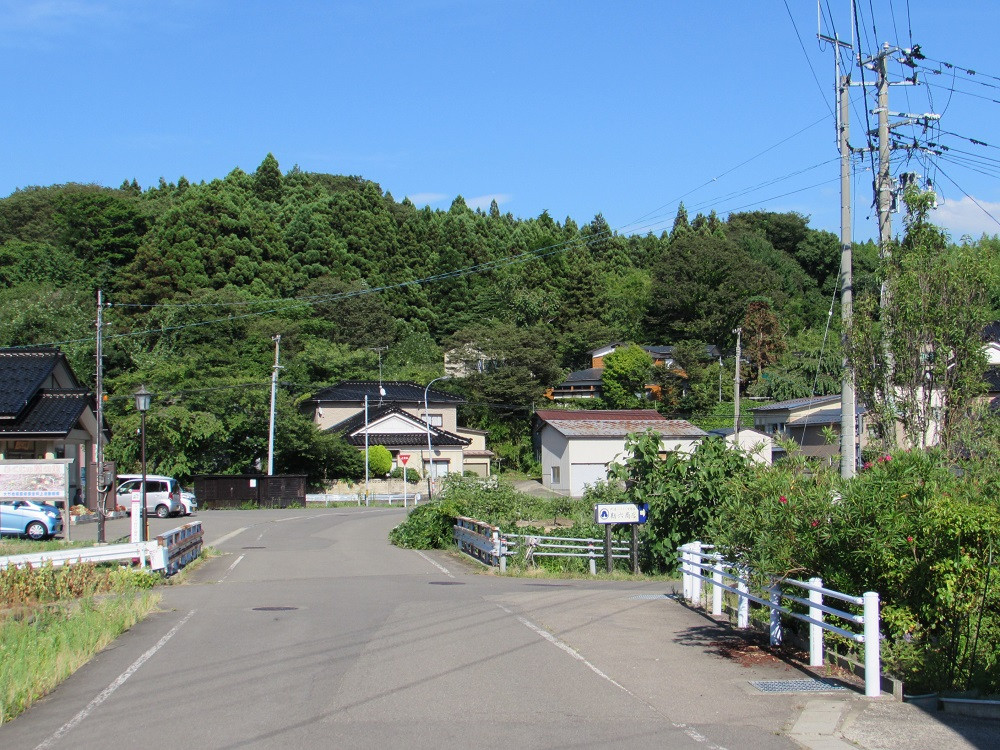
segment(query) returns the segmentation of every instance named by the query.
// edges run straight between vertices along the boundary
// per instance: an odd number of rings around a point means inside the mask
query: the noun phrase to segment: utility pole
[[[102,491],[102,482],[104,478],[104,438],[103,429],[104,425],[103,406],[103,344],[102,340],[103,318],[103,307],[102,290],[98,289],[97,294],[96,343],[96,416],[97,422],[95,476],[88,480],[93,482],[96,490],[98,524],[97,533],[97,543],[104,543],[106,539],[106,499],[111,486],[104,486]]]
[[[742,327],[733,330],[736,335],[735,377],[734,384],[734,431],[737,436],[740,430],[740,371],[741,349],[741,339]]]
[[[274,448],[276,393],[278,376],[278,371],[283,368],[279,365],[280,347],[281,334],[277,334],[271,338],[275,343],[275,359],[272,374],[270,401],[269,437],[268,458],[268,467],[267,472],[268,476],[272,476],[274,467]]]
[[[847,337],[852,322],[853,312],[852,229],[850,178],[849,111],[849,99],[850,75],[842,75],[840,64],[840,47],[851,47],[838,39],[820,35],[820,39],[833,44],[837,105],[837,135],[841,164],[841,269],[840,273],[843,359],[840,424],[841,450],[841,477],[847,479],[856,475],[856,399],[854,385],[854,373],[848,355]]]

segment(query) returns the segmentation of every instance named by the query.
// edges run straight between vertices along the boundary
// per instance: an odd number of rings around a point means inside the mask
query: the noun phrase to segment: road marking
[[[525,618],[516,614],[511,610],[500,604],[496,604],[500,609],[513,616],[522,624],[544,639],[582,663],[593,672],[631,697],[640,702],[659,715],[663,716],[655,706],[638,696],[608,675],[603,672],[574,649],[551,633],[536,625]],[[722,746],[709,743],[708,738],[686,724],[672,721],[664,716],[663,718],[690,738],[699,743],[706,743],[707,750],[727,750]]]
[[[433,565],[445,574],[450,578],[456,577],[448,571],[445,567],[438,563],[422,552],[418,550],[417,554]]]
[[[306,518],[306,516],[295,516],[291,517],[276,519],[272,522],[276,523],[299,519]]]
[[[236,536],[241,533],[247,530],[247,527],[242,527],[238,529],[223,536],[216,540],[209,543],[209,546],[216,547],[228,541]]]
[[[224,581],[237,565],[244,559],[245,555],[240,555],[230,566],[227,570],[223,577],[218,580],[218,583],[223,583]]]
[[[170,640],[193,615],[196,610],[192,610],[152,647],[142,655],[124,672],[97,696],[81,711],[52,735],[37,746],[34,750],[47,750],[90,715],[97,708],[104,702],[147,661]]]

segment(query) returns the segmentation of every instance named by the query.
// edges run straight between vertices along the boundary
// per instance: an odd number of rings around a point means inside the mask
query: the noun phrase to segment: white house
[[[677,451],[688,454],[708,434],[684,420],[667,420],[655,410],[541,410],[536,413],[535,435],[536,452],[543,470],[542,483],[546,488],[574,497],[581,497],[586,487],[607,479],[609,463],[623,461],[625,457],[625,440],[628,435],[652,429],[661,435],[661,452]]]
[[[721,428],[708,431],[710,435],[716,435],[722,437],[728,445],[735,447],[748,456],[752,463],[764,465],[771,465],[773,461],[774,440],[770,435],[752,429],[742,428],[738,433],[732,428]]]

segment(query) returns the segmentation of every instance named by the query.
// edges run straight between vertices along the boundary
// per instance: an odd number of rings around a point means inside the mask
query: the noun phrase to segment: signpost
[[[407,471],[406,466],[410,456],[409,454],[400,452],[397,457],[403,466],[403,496],[404,510],[407,506]]]
[[[619,503],[621,504],[596,504],[595,509],[595,522],[605,526],[605,540],[604,544],[606,569],[610,573],[613,568],[612,539],[612,526],[616,524],[627,524],[631,526],[631,546],[630,553],[633,574],[638,574],[638,524],[643,524],[648,521],[649,504]]]

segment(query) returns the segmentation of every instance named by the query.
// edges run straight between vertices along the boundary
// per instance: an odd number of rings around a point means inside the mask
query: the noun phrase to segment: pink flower
[[[908,536],[907,538],[907,542],[912,543],[914,540],[913,536]]]
[[[779,502],[783,504],[787,504],[787,498],[783,495],[779,497]]]
[[[872,467],[872,463],[870,461],[863,463],[863,469],[869,469]]]
[[[818,526],[820,521],[814,520],[811,522],[811,526],[814,528]]]

